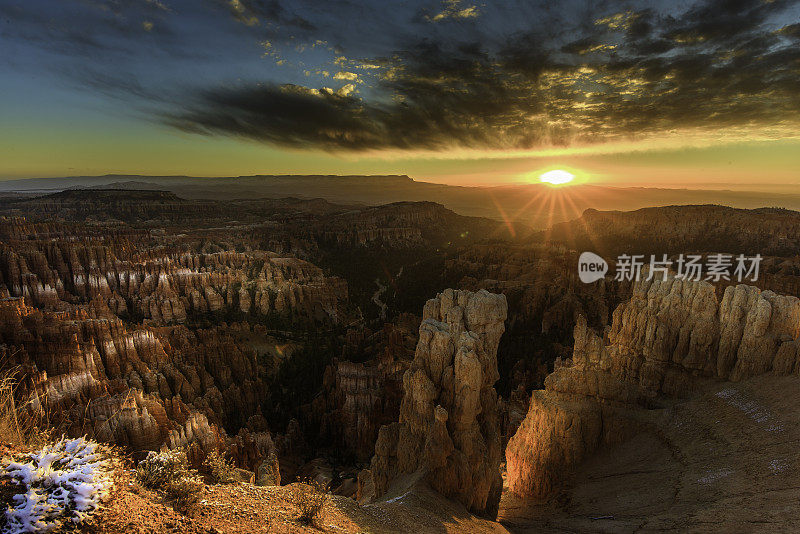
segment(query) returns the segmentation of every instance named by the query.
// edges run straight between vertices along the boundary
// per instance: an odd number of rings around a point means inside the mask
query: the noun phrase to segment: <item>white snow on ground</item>
[[[25,492],[13,496],[14,504],[5,511],[7,523],[1,534],[15,534],[35,532],[51,532],[71,522],[77,524],[88,518],[108,495],[112,484],[109,474],[109,463],[100,456],[98,444],[83,438],[73,439],[63,439],[55,444],[46,446],[38,452],[16,455],[12,458],[4,458],[0,466],[0,477],[9,478],[24,487]]]
[[[404,494],[393,498],[386,501],[388,503],[400,502],[401,503],[410,493],[410,491],[405,493]]]
[[[783,425],[770,412],[766,407],[762,406],[755,401],[744,398],[741,393],[729,388],[717,392],[716,396],[724,400],[730,405],[743,412],[754,421],[763,426],[768,432],[778,432],[783,431]]]
[[[706,475],[697,480],[698,483],[703,484],[710,484],[722,479],[726,478],[735,472],[731,469],[726,468],[715,471],[706,471]]]
[[[770,461],[769,468],[773,474],[778,474],[783,472],[787,470],[789,466],[787,460],[783,459],[774,459]]]

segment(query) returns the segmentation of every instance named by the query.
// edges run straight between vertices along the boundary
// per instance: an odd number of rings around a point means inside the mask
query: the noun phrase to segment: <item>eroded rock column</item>
[[[371,468],[376,497],[385,494],[396,480],[404,475],[416,475],[422,477],[437,491],[464,504],[472,513],[495,517],[503,484],[499,468],[502,457],[496,392],[493,386],[499,377],[497,366],[497,348],[504,329],[507,307],[505,296],[482,291],[473,292],[448,289],[426,303],[414,360],[403,378],[404,395],[398,422],[380,428]]]

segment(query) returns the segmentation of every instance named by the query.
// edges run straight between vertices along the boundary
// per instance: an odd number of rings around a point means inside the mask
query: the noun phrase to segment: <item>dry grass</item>
[[[183,512],[187,511],[197,501],[197,497],[203,486],[194,470],[189,469],[185,450],[175,450],[158,453],[151,452],[146,459],[139,463],[136,470],[137,481],[145,487],[162,491],[173,501],[176,509]]]
[[[15,385],[15,381],[11,375],[5,373],[5,376],[0,376],[0,434],[7,440],[13,443],[20,443],[23,437],[14,395]]]
[[[240,477],[234,465],[218,452],[214,449],[206,458],[203,465],[208,474],[211,483],[218,484],[231,484],[239,481]]]
[[[193,505],[197,503],[199,494],[202,489],[202,483],[195,479],[184,478],[176,480],[168,484],[165,489],[166,494],[173,502],[176,510],[180,512],[185,513],[189,511]]]
[[[298,518],[302,523],[309,525],[315,525],[322,520],[323,510],[328,498],[327,492],[325,487],[317,482],[309,479],[289,486],[290,490],[289,499],[294,505],[298,507],[300,514]]]
[[[52,440],[53,432],[48,422],[49,418],[46,413],[32,408],[31,403],[18,404],[18,388],[20,373],[19,368],[4,368],[0,364],[0,436],[3,440],[18,449],[27,449],[40,447]]]

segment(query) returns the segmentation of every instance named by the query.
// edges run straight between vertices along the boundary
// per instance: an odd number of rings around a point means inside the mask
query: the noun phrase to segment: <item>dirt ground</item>
[[[112,495],[104,509],[86,530],[89,534],[157,534],[176,533],[199,534],[295,533],[308,532],[349,533],[443,533],[457,532],[496,533],[506,532],[499,524],[473,517],[461,508],[429,490],[422,489],[399,496],[388,502],[363,506],[348,498],[337,496],[330,496],[316,524],[308,526],[299,520],[300,510],[291,502],[289,486],[256,486],[245,484],[205,486],[197,501],[184,513],[179,513],[158,493],[141,487],[132,480],[132,473],[123,471],[120,475]]]
[[[504,494],[499,520],[509,531],[521,534],[567,532],[800,532],[800,377],[763,376],[740,383],[715,383],[707,385],[702,395],[651,414],[661,431],[642,435],[621,446],[600,452],[577,471],[570,488],[544,503],[523,503],[508,493]]]

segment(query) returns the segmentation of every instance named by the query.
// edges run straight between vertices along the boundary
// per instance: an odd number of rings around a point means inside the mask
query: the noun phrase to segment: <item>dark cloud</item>
[[[800,23],[794,23],[796,24],[791,24],[784,27],[779,30],[780,34],[794,39],[796,40],[800,40]]]
[[[165,120],[180,129],[213,135],[235,135],[284,145],[350,149],[480,147],[520,149],[634,138],[678,130],[800,125],[800,73],[800,49],[780,36],[793,37],[798,25],[787,25],[779,32],[769,28],[768,19],[781,14],[788,4],[779,0],[768,3],[760,0],[713,0],[696,4],[682,14],[659,14],[651,8],[606,14],[591,12],[569,40],[539,32],[516,32],[493,51],[479,41],[453,42],[428,39],[403,45],[396,53],[397,67],[380,81],[371,96],[338,96],[332,91],[301,90],[274,85],[238,86],[198,93],[180,112],[171,112]]]
[[[454,145],[473,147],[514,146],[517,140],[542,141],[540,127],[532,128],[521,116],[543,110],[543,105],[530,98],[521,98],[522,88],[513,87],[489,56],[476,47],[460,46],[458,50],[444,49],[438,43],[422,42],[403,53],[402,69],[382,83],[381,90],[394,98],[369,100],[341,94],[328,89],[314,90],[293,86],[260,85],[235,87],[201,92],[182,112],[167,114],[166,122],[183,130],[200,133],[234,135],[285,145],[356,149],[387,148],[418,148],[439,149]]]
[[[709,42],[717,44],[734,43],[738,41],[760,27],[771,15],[786,8],[789,2],[785,0],[707,0],[692,7],[682,16],[671,25],[675,26],[666,33],[666,37],[682,41],[686,43]]]
[[[235,19],[249,26],[268,24],[277,24],[312,32],[316,27],[311,22],[300,16],[291,12],[278,0],[218,0],[224,4]]]
[[[758,131],[774,128],[790,131],[800,126],[800,27],[796,0],[697,0],[679,11],[672,2],[567,0],[563,2],[412,0],[394,6],[378,1],[330,0],[324,3],[307,0],[104,0],[60,1],[45,9],[32,9],[29,2],[0,3],[0,15],[8,19],[4,33],[78,59],[80,68],[62,66],[93,91],[144,107],[157,120],[181,130],[203,134],[240,137],[279,145],[355,150],[396,148],[445,150],[451,147],[522,149],[632,139],[696,128],[728,134],[740,128]],[[158,60],[159,54],[170,55],[172,63]]]
[[[311,94],[307,89],[290,85],[280,87],[256,85],[234,89],[204,91],[199,97],[194,112],[190,104],[188,110],[174,115],[166,114],[164,119],[168,124],[188,132],[197,133],[224,133],[284,145],[313,144],[323,146],[340,146],[353,148],[374,145],[382,135],[379,131],[374,111],[365,111],[357,99],[325,91]]]
[[[131,55],[141,51],[144,39],[158,39],[167,49],[178,45],[169,27],[161,22],[170,11],[166,5],[156,0],[95,0],[80,2],[66,0],[53,6],[38,6],[35,2],[11,1],[0,5],[0,20],[5,19],[4,33],[6,37],[34,44],[42,48],[62,55],[101,58],[102,56],[123,53]]]

